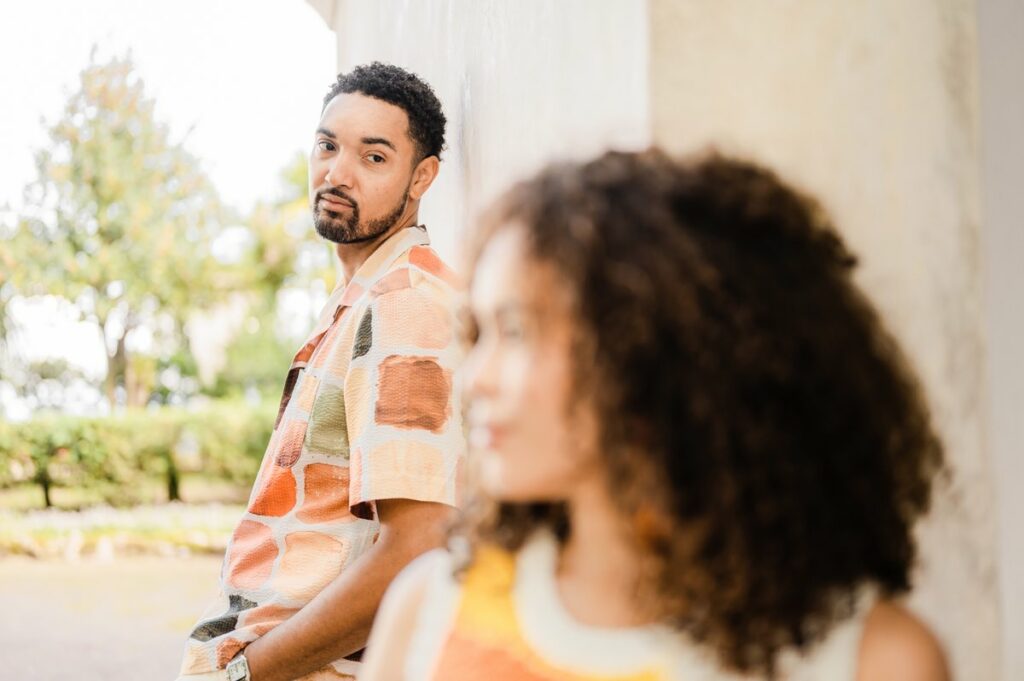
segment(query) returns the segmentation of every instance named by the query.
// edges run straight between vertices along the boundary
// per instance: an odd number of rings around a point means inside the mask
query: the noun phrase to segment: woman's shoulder
[[[890,600],[878,600],[866,615],[859,648],[856,681],[886,681],[898,679],[902,681],[948,681],[949,675],[943,648],[930,628],[904,606]]]
[[[800,681],[824,678],[847,679],[853,681],[949,681],[943,648],[930,629],[907,608],[894,601],[879,596],[875,588],[861,588],[852,614],[832,626],[824,638],[811,649],[802,653],[791,651],[784,656],[784,678]]]
[[[406,602],[418,602],[428,595],[446,594],[452,596],[462,592],[489,591],[505,591],[511,587],[515,579],[517,554],[494,545],[485,544],[475,548],[471,555],[464,551],[440,548],[429,551],[414,559],[396,578],[389,589],[394,595],[394,599]]]
[[[437,548],[426,552],[412,560],[396,577],[389,588],[390,591],[407,596],[414,593],[422,593],[429,587],[430,583],[443,573],[452,563],[451,554],[447,549]]]

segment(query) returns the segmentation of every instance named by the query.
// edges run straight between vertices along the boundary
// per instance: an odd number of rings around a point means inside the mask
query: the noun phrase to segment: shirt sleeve
[[[455,331],[455,297],[443,285],[420,281],[420,285],[389,290],[375,297],[359,320],[344,391],[351,449],[349,495],[353,515],[365,518],[375,517],[374,502],[380,499],[400,498],[456,505],[459,471],[465,448],[459,396],[454,384],[454,372],[461,355]]]

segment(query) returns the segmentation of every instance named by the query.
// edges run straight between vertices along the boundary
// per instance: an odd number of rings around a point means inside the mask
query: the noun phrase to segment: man
[[[309,340],[297,353],[288,374],[275,428],[245,513],[230,541],[221,575],[222,599],[191,633],[182,667],[182,679],[339,679],[354,675],[382,594],[395,575],[416,556],[442,543],[443,528],[456,502],[456,478],[464,450],[458,396],[452,392],[452,371],[459,355],[454,331],[456,278],[431,249],[425,228],[418,226],[419,201],[437,176],[446,120],[433,90],[416,76],[397,67],[376,62],[340,76],[327,95],[309,161],[311,207],[317,233],[335,244],[345,278],[331,295]]]

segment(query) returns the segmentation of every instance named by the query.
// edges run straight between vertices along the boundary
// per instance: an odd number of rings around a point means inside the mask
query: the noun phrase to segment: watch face
[[[249,679],[247,662],[245,658],[240,655],[229,662],[226,669],[230,681],[241,681]]]

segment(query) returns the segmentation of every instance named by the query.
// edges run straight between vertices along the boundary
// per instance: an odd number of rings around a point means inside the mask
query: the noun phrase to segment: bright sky
[[[335,76],[336,50],[334,35],[305,0],[176,0],[169,2],[138,0],[0,0],[0,220],[21,208],[23,186],[35,179],[34,151],[47,142],[44,123],[58,120],[68,95],[77,87],[78,74],[88,63],[91,49],[96,44],[101,62],[130,50],[137,68],[157,106],[157,117],[170,125],[173,140],[185,140],[185,146],[198,157],[224,200],[244,212],[258,198],[273,198],[280,190],[279,172],[297,151],[308,149],[318,120],[322,98]],[[27,357],[60,357],[94,371],[104,363],[103,344],[92,326],[70,323],[70,313],[52,299],[16,309],[22,332],[16,343]],[[7,416],[25,416],[24,405],[0,385],[0,401],[7,405]]]
[[[318,118],[322,97],[335,75],[335,36],[305,0],[175,0],[171,3],[140,0],[0,0],[0,205],[20,206],[22,187],[34,177],[33,150],[47,142],[41,117],[50,122],[59,117],[66,97],[76,86],[78,74],[87,63],[92,46],[97,44],[101,60],[130,51],[151,95],[157,100],[157,115],[171,125],[173,138],[180,141],[187,133],[186,146],[199,157],[224,200],[243,210],[259,197],[273,196],[278,190],[278,172],[297,150],[307,148]]]

